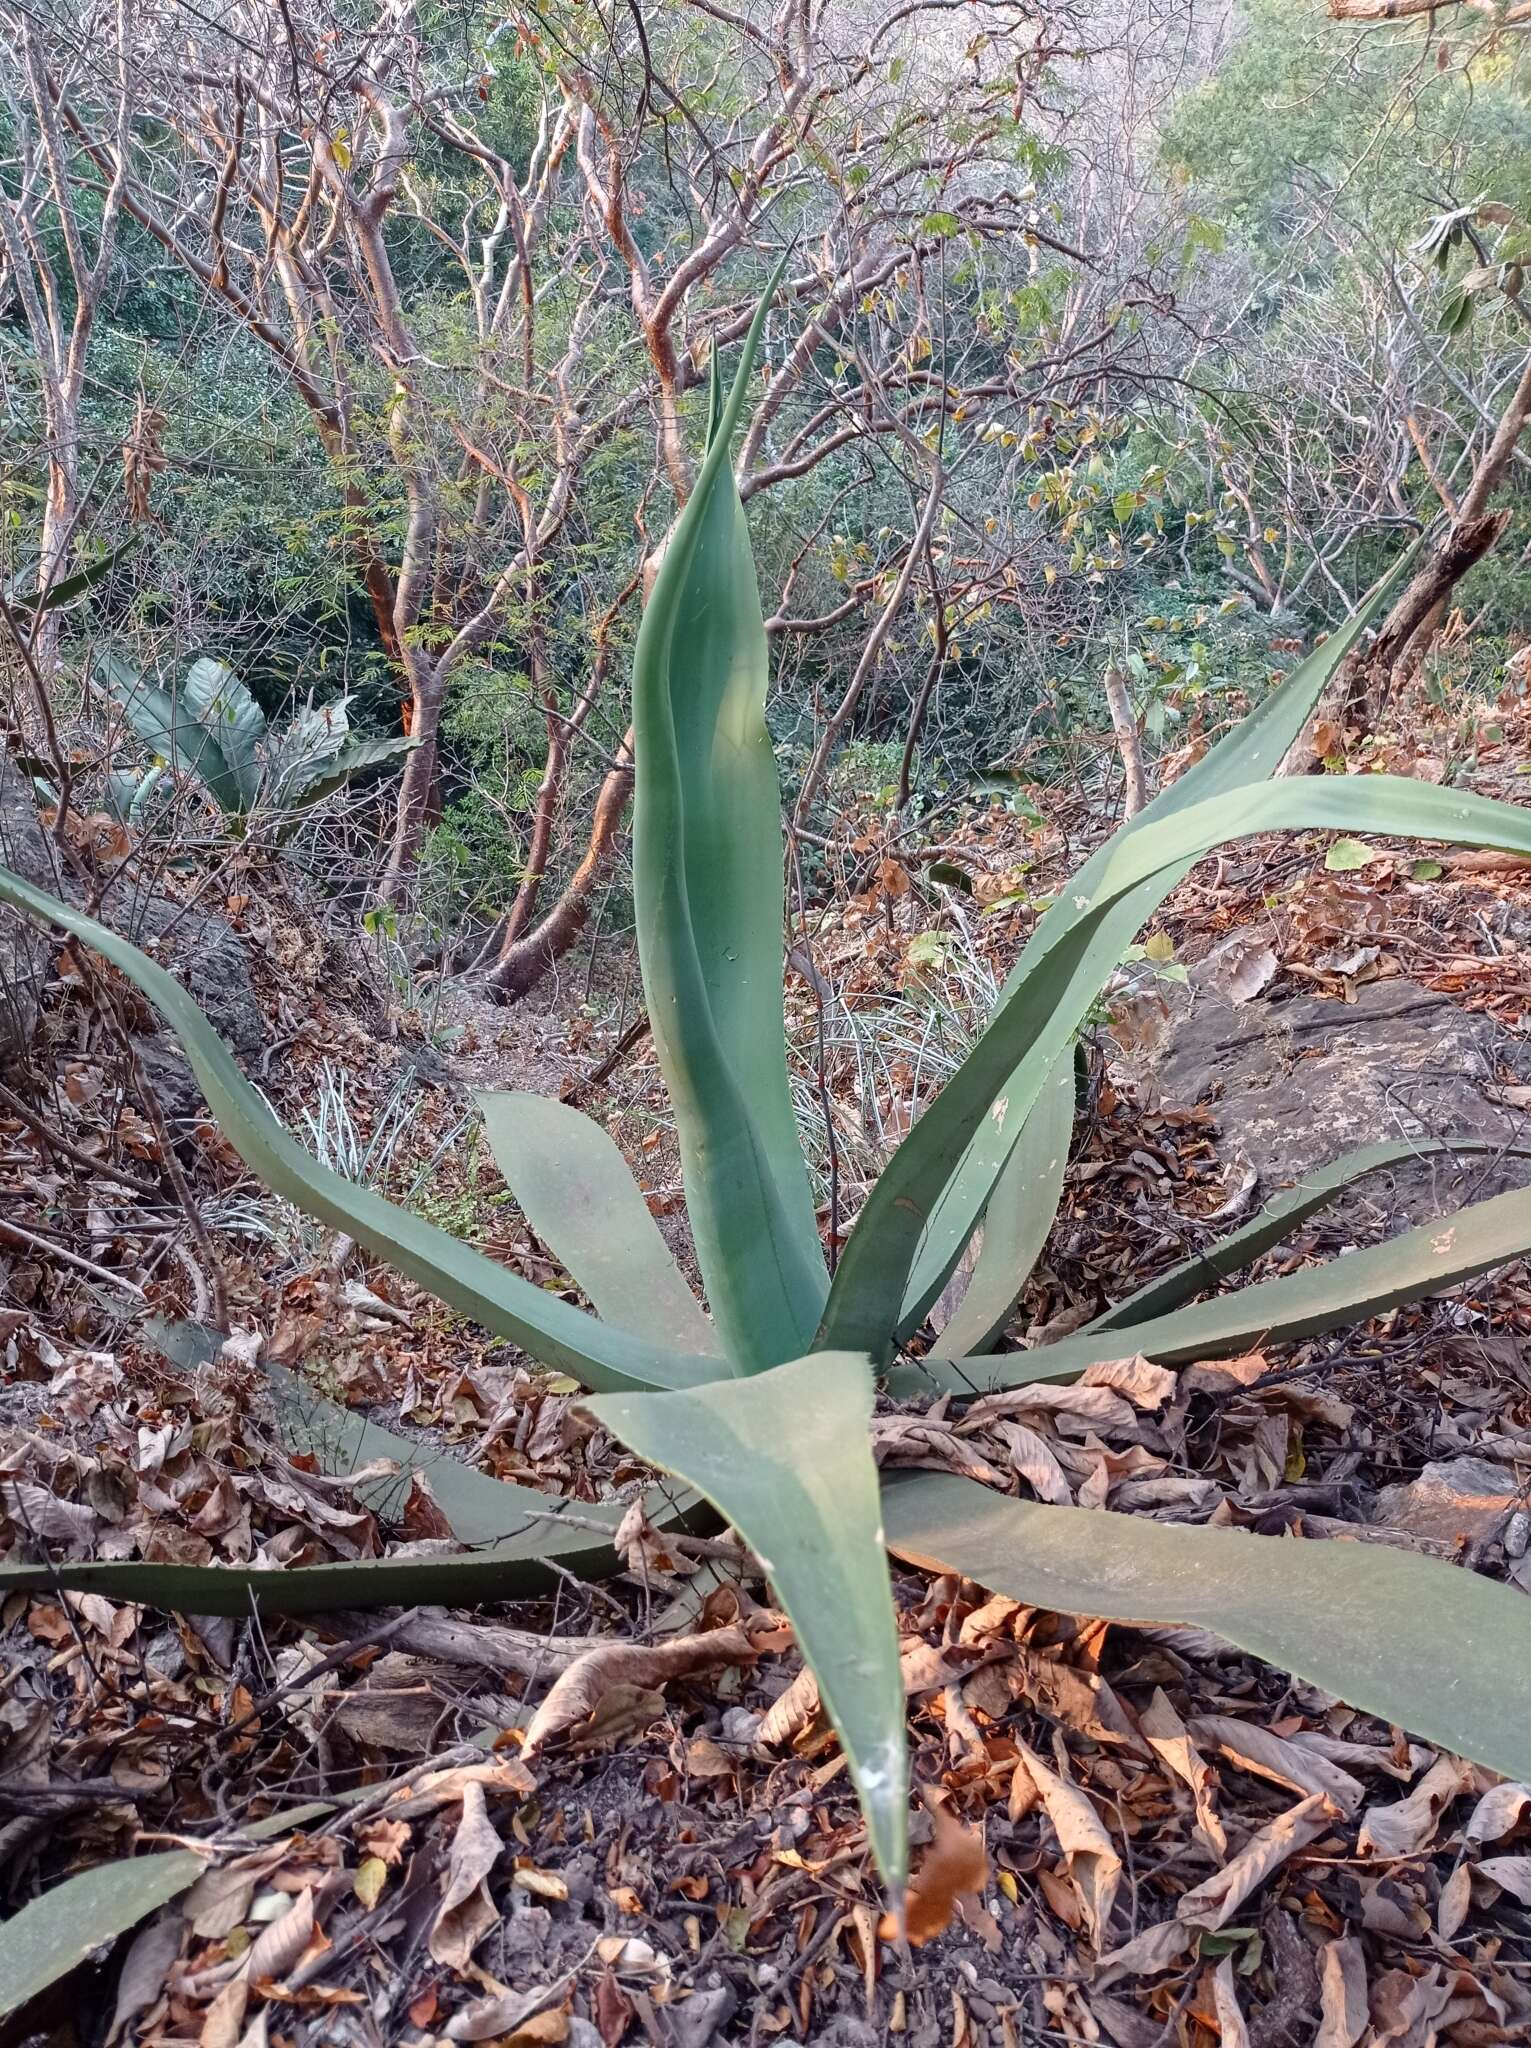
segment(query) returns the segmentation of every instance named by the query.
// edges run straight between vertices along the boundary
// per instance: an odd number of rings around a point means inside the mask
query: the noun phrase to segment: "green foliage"
[[[117,699],[136,734],[153,756],[156,768],[168,766],[193,774],[227,818],[242,816],[259,807],[281,813],[322,801],[363,772],[396,759],[413,745],[409,738],[350,738],[345,701],[298,713],[279,733],[269,733],[265,714],[230,668],[207,655],[193,662],[180,682],[167,688],[135,672],[121,657],[109,653],[97,657],[97,679]],[[121,815],[135,823],[154,784],[152,772],[140,782],[113,776],[108,790]]]
[[[1385,590],[1250,717],[1092,858],[1042,921],[1006,985],[986,1033],[892,1158],[827,1287],[781,1055],[782,886],[779,796],[764,716],[763,632],[749,540],[727,458],[762,319],[757,315],[727,402],[715,388],[708,454],[665,556],[636,651],[638,922],[648,1010],[679,1128],[693,1233],[712,1320],[688,1294],[609,1141],[562,1108],[514,1098],[486,1104],[490,1134],[506,1180],[602,1315],[587,1316],[320,1165],[278,1124],[183,990],[132,945],[1,871],[0,899],[73,933],[131,975],[177,1030],[227,1138],[266,1184],[596,1393],[591,1409],[642,1456],[694,1489],[671,1514],[708,1500],[751,1541],[793,1622],[844,1746],[881,1868],[896,1887],[906,1874],[908,1806],[896,1637],[882,1546],[885,1522],[900,1553],[1039,1599],[1067,1577],[1069,1610],[1201,1619],[1294,1671],[1507,1773],[1531,1774],[1531,1746],[1508,1670],[1531,1649],[1531,1622],[1515,1594],[1417,1558],[1362,1559],[1352,1546],[1144,1528],[1130,1518],[1026,1505],[960,1482],[879,1487],[866,1433],[873,1377],[928,1311],[986,1213],[1004,1253],[929,1359],[891,1371],[896,1393],[1067,1377],[1103,1356],[1212,1356],[1253,1329],[1270,1340],[1334,1326],[1439,1288],[1531,1248],[1525,1197],[1501,1197],[1387,1244],[1186,1308],[1206,1269],[1183,1272],[1135,1309],[1038,1353],[984,1356],[1053,1220],[1072,1112],[1074,1035],[1125,948],[1199,854],[1236,836],[1277,827],[1362,831],[1531,852],[1531,817],[1522,809],[1385,777],[1266,780]],[[233,1600],[291,1612],[403,1599],[468,1599],[524,1582],[538,1552],[519,1493],[458,1468],[441,1506],[474,1554],[262,1573],[130,1563],[0,1567],[0,1585],[84,1587],[211,1612]],[[320,1409],[327,1459],[395,1456],[385,1432]],[[1236,1233],[1235,1266],[1361,1169],[1351,1160],[1316,1193]],[[1400,1659],[1394,1647],[1427,1618],[1431,1655]],[[552,1531],[542,1548],[567,1560],[571,1534]]]

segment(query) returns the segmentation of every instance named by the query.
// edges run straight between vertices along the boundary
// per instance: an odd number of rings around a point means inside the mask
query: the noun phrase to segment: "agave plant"
[[[322,708],[307,707],[276,734],[270,733],[265,713],[229,666],[208,655],[195,660],[173,690],[143,675],[111,651],[96,658],[97,677],[120,704],[134,732],[156,758],[146,774],[120,770],[110,778],[109,796],[118,814],[136,823],[167,765],[193,773],[226,817],[239,817],[259,806],[279,812],[313,804],[344,786],[353,776],[397,757],[413,744],[406,736],[352,737],[345,700]]]
[[[1279,828],[1340,828],[1531,852],[1531,812],[1396,778],[1266,780],[1365,623],[1365,611],[1300,667],[1250,718],[1089,860],[1036,928],[971,1055],[894,1153],[830,1275],[791,1110],[782,1025],[783,837],[776,769],[764,719],[768,653],[749,541],[729,458],[768,294],[725,400],[715,370],[705,459],[660,567],[635,652],[635,882],[642,967],[659,1060],[675,1111],[705,1309],[675,1265],[618,1151],[601,1128],[564,1104],[517,1092],[479,1098],[493,1152],[532,1226],[579,1282],[593,1313],[556,1298],[317,1162],[279,1123],[176,981],[121,938],[12,877],[0,875],[0,900],[64,928],[133,978],[180,1035],[223,1132],[266,1185],[588,1390],[587,1410],[684,1490],[657,1489],[648,1511],[664,1524],[716,1510],[752,1545],[787,1612],[843,1746],[882,1872],[896,1889],[905,1877],[908,1793],[898,1645],[886,1552],[964,1575],[1024,1602],[1115,1619],[1194,1622],[1355,1704],[1517,1777],[1531,1777],[1531,1736],[1520,1703],[1531,1647],[1527,1604],[1479,1575],[1378,1545],[1292,1541],[1034,1503],[940,1473],[878,1475],[868,1438],[876,1384],[905,1399],[1073,1378],[1094,1363],[1138,1355],[1173,1363],[1335,1327],[1443,1289],[1531,1249],[1531,1199],[1507,1194],[1373,1248],[1231,1293],[1208,1292],[1360,1176],[1422,1148],[1374,1145],[1313,1176],[1226,1239],[1042,1352],[994,1350],[1056,1213],[1072,1117],[1075,1036],[1135,935],[1196,859],[1232,837]],[[311,1612],[376,1603],[507,1598],[547,1583],[549,1563],[593,1573],[614,1567],[611,1544],[550,1514],[547,1498],[441,1459],[430,1468],[437,1500],[470,1554],[260,1571],[130,1561],[0,1566],[0,1585],[78,1587],[200,1612]],[[420,1449],[322,1403],[273,1371],[287,1426],[343,1469],[381,1457],[418,1465]],[[910,1349],[981,1226],[981,1245],[961,1304],[924,1350]]]

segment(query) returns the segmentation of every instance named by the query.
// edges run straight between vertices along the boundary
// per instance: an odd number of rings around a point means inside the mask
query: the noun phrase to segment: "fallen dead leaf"
[[[1474,1866],[1478,1875],[1489,1880],[1508,1892],[1522,1904],[1531,1904],[1531,1856],[1510,1856],[1485,1859]]]
[[[1369,1807],[1363,1817],[1357,1841],[1358,1854],[1389,1858],[1406,1856],[1419,1852],[1433,1840],[1444,1812],[1472,1783],[1472,1768],[1459,1759],[1442,1755],[1404,1800]]]
[[[1366,1971],[1361,1942],[1353,1936],[1327,1942],[1320,1958],[1320,2022],[1313,2048],[1355,2048],[1369,2022]]]
[[[916,1947],[935,1938],[949,1927],[961,1900],[979,1896],[987,1883],[990,1870],[981,1829],[966,1826],[947,1810],[937,1806],[933,1811],[933,1839],[908,1887],[905,1930],[910,1944]],[[879,1937],[886,1942],[895,1941],[900,1933],[898,1915],[886,1914],[879,1924]]]
[[[1079,1385],[1104,1387],[1122,1393],[1137,1406],[1144,1409],[1156,1409],[1173,1397],[1179,1385],[1179,1376],[1167,1368],[1154,1363],[1140,1353],[1132,1357],[1093,1364],[1082,1372]]]
[[[1173,1917],[1146,1930],[1125,1945],[1100,1959],[1098,1980],[1103,1986],[1127,1976],[1153,1973],[1169,1968],[1193,1947],[1200,1933],[1220,1930],[1244,1902],[1289,1857],[1325,1832],[1335,1817],[1335,1810],[1323,1795],[1315,1795],[1286,1810],[1255,1835],[1223,1869],[1180,1897]]]
[[[463,1788],[462,1812],[449,1854],[443,1898],[430,1928],[428,1948],[435,1961],[460,1973],[467,1971],[474,1949],[501,1917],[489,1894],[487,1878],[503,1851],[502,1840],[489,1819],[482,1786],[470,1780]]]
[[[606,1644],[581,1656],[559,1677],[529,1723],[522,1754],[530,1757],[553,1740],[577,1729],[597,1712],[603,1697],[618,1685],[646,1689],[723,1665],[752,1662],[758,1653],[750,1638],[739,1628],[726,1627],[653,1645]]]
[[[1018,1771],[1024,1769],[1033,1780],[1067,1863],[1069,1874],[1078,1895],[1091,1940],[1098,1950],[1104,1940],[1122,1873],[1122,1861],[1090,1800],[1079,1788],[1063,1779],[1024,1743],[1018,1742]]]
[[[1341,1767],[1257,1725],[1222,1716],[1195,1717],[1189,1725],[1197,1741],[1219,1749],[1242,1768],[1304,1794],[1328,1796],[1340,1812],[1349,1817],[1358,1811],[1365,1795],[1361,1783]]]
[[[1531,1786],[1514,1781],[1506,1781],[1490,1788],[1478,1801],[1463,1831],[1464,1842],[1475,1843],[1497,1840],[1508,1834],[1519,1824],[1531,1803]]]
[[[1184,1723],[1163,1690],[1157,1687],[1149,1706],[1138,1718],[1141,1731],[1166,1766],[1187,1786],[1193,1798],[1198,1832],[1219,1863],[1227,1857],[1226,1832],[1212,1802],[1213,1774]]]
[[[1238,1996],[1235,1975],[1235,1957],[1230,1953],[1222,1958],[1213,1974],[1213,1996],[1214,2010],[1219,2026],[1221,2048],[1249,2048],[1250,2037]]]

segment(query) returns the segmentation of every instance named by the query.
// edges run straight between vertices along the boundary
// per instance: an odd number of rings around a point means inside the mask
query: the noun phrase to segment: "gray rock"
[[[880,2048],[884,2037],[880,2029],[870,2022],[852,2014],[842,2012],[831,2018],[827,2025],[812,2037],[811,2048]]]
[[[1194,976],[1190,989],[1175,992],[1175,1015],[1154,1046],[1135,1055],[1138,1078],[1151,1078],[1164,1103],[1185,1106],[1209,1102],[1219,1122],[1223,1155],[1244,1153],[1259,1173],[1261,1199],[1349,1149],[1380,1141],[1465,1136],[1494,1144],[1531,1146],[1531,1120],[1493,1102],[1486,1091],[1497,1080],[1531,1077],[1531,1048],[1483,1013],[1465,1011],[1448,997],[1399,979],[1362,984],[1353,1004],[1328,998],[1233,1003]],[[1531,1183],[1531,1160],[1488,1161],[1472,1156],[1459,1167],[1444,1157],[1372,1175],[1346,1202],[1346,1213],[1359,1220],[1422,1221],[1460,1203]]]
[[[659,2008],[667,2048],[706,2048],[736,2011],[738,2002],[735,1992],[726,1985],[717,1989],[700,1992],[681,2002]]]
[[[1427,1539],[1454,1544],[1481,1544],[1500,1535],[1522,1496],[1508,1467],[1475,1455],[1428,1463],[1417,1479],[1408,1484],[1387,1487],[1379,1494],[1375,1520]]]

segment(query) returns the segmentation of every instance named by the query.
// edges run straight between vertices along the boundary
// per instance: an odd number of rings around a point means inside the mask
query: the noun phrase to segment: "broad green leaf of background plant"
[[[813,1355],[761,1373],[676,1393],[646,1396],[609,1395],[586,1401],[587,1410],[648,1462],[673,1472],[712,1502],[755,1550],[794,1629],[838,1734],[863,1807],[877,1864],[891,1887],[902,1887],[907,1869],[907,1762],[898,1640],[882,1531],[877,1474],[868,1441],[873,1399],[870,1366],[863,1356]]]
[[[1088,860],[1043,917],[1001,990],[1001,1002],[1015,995],[1064,929],[1077,921],[1108,856],[1129,837],[1204,800],[1269,777],[1302,730],[1328,683],[1417,553],[1411,547],[1377,585],[1350,621],[1296,667],[1289,678]],[[1039,1054],[1026,1057],[991,1093],[991,1114],[979,1127],[928,1218],[904,1303],[900,1334],[918,1329],[968,1243],[1006,1160],[1022,1140],[1048,1066]],[[1084,1016],[1133,940],[1189,869],[1188,862],[1148,882],[1112,912],[1059,1002]],[[837,1274],[838,1312],[852,1289],[854,1277]]]
[[[970,1392],[1042,1381],[1071,1380],[1092,1363],[1140,1354],[1168,1364],[1236,1353],[1267,1342],[1290,1341],[1368,1319],[1404,1303],[1427,1297],[1531,1252],[1531,1191],[1518,1189],[1459,1210],[1390,1240],[1145,1321],[1107,1327],[1098,1322],[1085,1331],[1031,1351],[955,1361],[932,1358],[891,1373],[888,1390],[900,1398],[940,1389]]]
[[[120,705],[137,738],[156,756],[180,770],[189,772],[202,782],[223,812],[237,813],[243,802],[239,780],[215,737],[198,724],[183,699],[141,675],[117,655],[107,652],[95,656],[96,675]]]
[[[193,1850],[177,1850],[103,1863],[79,1873],[27,1903],[0,1926],[0,2018],[9,2017],[85,1961],[93,1953],[190,1888],[216,1858],[212,1844],[205,1856]],[[270,1839],[299,1828],[333,1810],[338,1801],[310,1803],[244,1826],[240,1834],[256,1839]]]
[[[805,1353],[824,1301],[828,1281],[787,1082],[783,1026],[784,849],[776,765],[764,717],[768,652],[747,526],[728,461],[775,279],[750,329],[691,497],[670,535],[639,633],[634,660],[635,796],[633,856],[639,951],[655,1046],[677,1119],[689,1216],[709,1307],[735,1371],[755,1370]]]
[[[1114,913],[1152,878],[1178,877],[1187,862],[1231,840],[1272,830],[1364,828],[1374,833],[1496,848],[1531,855],[1531,811],[1404,778],[1370,776],[1358,778],[1297,778],[1245,788],[1207,800],[1109,843],[1090,876],[1090,889],[1070,884],[1079,913],[1034,960],[1020,987],[1002,999],[978,1044],[897,1151],[869,1197],[842,1256],[821,1330],[821,1341],[887,1358],[896,1319],[887,1306],[902,1301],[925,1226],[985,1116],[999,1123],[1025,1117],[1032,1103],[995,1094],[1027,1062],[1043,1077],[1081,1025],[1088,1004],[1111,970],[1099,942]]]
[[[418,737],[393,735],[357,739],[348,743],[327,760],[308,763],[290,779],[278,800],[283,807],[309,807],[323,801],[369,769],[395,761],[418,746]]]
[[[62,609],[106,579],[139,545],[136,534],[129,541],[77,572],[54,581],[42,592],[12,589],[4,593],[4,600],[11,610],[30,616]]]
[[[248,809],[255,799],[262,775],[257,750],[267,731],[266,717],[243,683],[227,665],[212,657],[202,656],[191,664],[180,690],[180,702],[199,727],[213,738],[237,782],[241,808]]]
[[[927,1570],[960,1574],[990,1590],[1038,1608],[1111,1620],[1196,1625],[1349,1703],[1515,1779],[1531,1779],[1531,1724],[1524,1707],[1526,1672],[1531,1669],[1531,1601],[1475,1572],[1372,1543],[1268,1537],[1220,1528],[1171,1526],[1127,1515],[1019,1501],[962,1478],[926,1473],[897,1476],[883,1488],[887,1538],[895,1553]]]
[[[722,1355],[717,1335],[676,1264],[621,1153],[604,1129],[571,1105],[529,1092],[485,1092],[475,1096],[496,1163],[534,1232],[573,1276],[603,1321],[649,1343],[696,1355]]]
[[[175,979],[129,941],[0,868],[0,900],[36,919],[70,933],[122,971],[146,994],[180,1039],[223,1135],[268,1190],[290,1201],[304,1213],[346,1233],[449,1304],[592,1389],[690,1385],[716,1372],[715,1362],[668,1352],[600,1322],[506,1269],[412,1213],[323,1166],[289,1134],[245,1077],[202,1011]]]
[[[981,1246],[971,1279],[955,1312],[940,1331],[930,1355],[947,1359],[986,1353],[1001,1336],[1052,1229],[1062,1191],[1075,1110],[1075,1059],[1072,1045],[1053,1067],[1027,1125],[1024,1144],[1014,1148],[999,1177],[984,1213]]]

